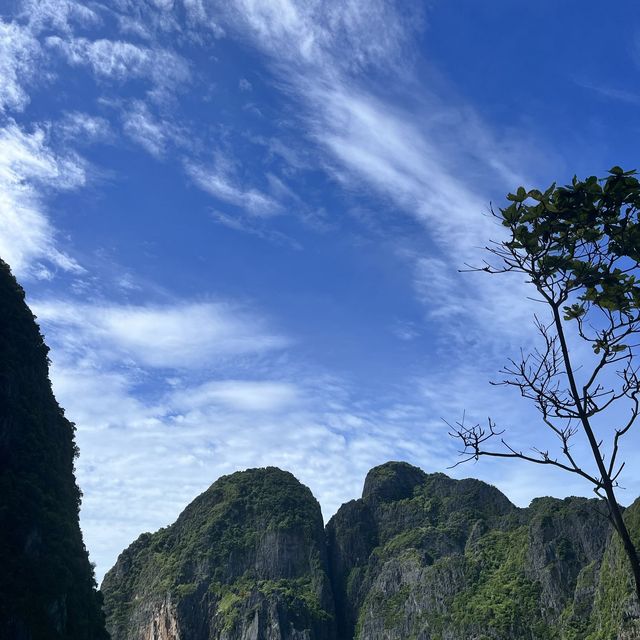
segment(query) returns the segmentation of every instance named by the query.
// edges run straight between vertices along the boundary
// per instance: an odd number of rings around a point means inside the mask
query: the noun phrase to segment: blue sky
[[[52,350],[52,377],[56,396],[78,428],[78,477],[84,496],[81,518],[86,542],[100,577],[138,534],[167,524],[219,475],[252,466],[277,465],[291,470],[316,493],[328,518],[342,502],[359,495],[366,470],[389,459],[406,459],[429,471],[446,471],[457,456],[442,419],[494,417],[520,446],[549,443],[530,407],[508,390],[488,386],[507,356],[530,344],[532,307],[518,279],[458,273],[459,267],[482,258],[481,246],[502,233],[486,213],[517,185],[542,186],[578,175],[602,174],[611,166],[636,167],[639,126],[640,24],[633,2],[620,2],[605,12],[598,2],[442,1],[177,0],[89,2],[37,0],[4,2],[0,27],[0,252],[23,284]],[[485,478],[523,506],[535,495],[590,494],[588,485],[517,463],[483,461],[449,473]],[[623,503],[640,494],[640,474],[629,470]]]

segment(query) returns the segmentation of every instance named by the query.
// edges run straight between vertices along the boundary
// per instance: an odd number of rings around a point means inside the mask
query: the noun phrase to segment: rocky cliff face
[[[451,596],[461,590],[470,580],[468,568],[461,562],[467,542],[476,540],[510,516],[517,517],[517,509],[494,488],[474,480],[454,481],[441,474],[429,475],[405,463],[390,463],[372,469],[366,479],[362,499],[345,504],[331,520],[327,526],[334,590],[338,596],[337,617],[339,638],[410,638],[427,623],[422,620],[431,613],[438,618],[444,615]],[[363,529],[367,531],[366,546],[351,552]]]
[[[613,537],[603,556],[600,570],[594,581],[588,585],[595,593],[590,627],[594,630],[588,640],[608,640],[613,637],[619,640],[637,640],[640,636],[640,606],[636,598],[630,573],[622,546],[617,537]],[[636,548],[640,550],[640,499],[638,499],[624,514]]]
[[[227,640],[327,640],[335,638],[333,600],[330,589],[323,524],[319,505],[310,492],[290,474],[274,468],[248,470],[221,478],[188,506],[173,525],[154,534],[144,534],[122,554],[102,585],[109,628],[113,640],[208,640],[212,638]]]
[[[611,640],[638,637],[638,612],[621,549],[612,537],[601,502],[579,498],[534,500],[529,509],[517,509],[496,489],[476,480],[454,481],[441,474],[428,475],[405,463],[388,463],[372,470],[366,480],[362,499],[345,504],[327,525],[332,582],[336,600],[338,640],[404,640],[510,640]],[[638,521],[635,530],[640,534],[640,507]],[[636,510],[631,508],[626,516],[632,517]]]
[[[275,469],[251,470],[222,478],[187,508],[174,525],[157,533],[144,535],[122,554],[103,585],[112,640],[278,640],[283,639],[374,640],[640,640],[640,615],[620,545],[612,538],[601,502],[579,498],[534,500],[528,509],[515,508],[497,489],[477,480],[453,480],[442,474],[428,474],[406,463],[391,462],[373,469],[367,476],[362,498],[343,505],[327,526],[324,539],[317,502],[291,475]],[[625,513],[640,543],[640,502]]]
[[[94,584],[93,574],[83,542],[78,521],[80,493],[74,479],[74,427],[64,416],[53,395],[48,377],[47,348],[32,315],[24,301],[24,293],[11,274],[8,266],[0,259],[0,638],[14,640],[100,640],[106,637],[100,600]]]

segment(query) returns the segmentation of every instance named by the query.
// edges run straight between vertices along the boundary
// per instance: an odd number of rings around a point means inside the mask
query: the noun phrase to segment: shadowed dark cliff
[[[318,501],[290,473],[274,468],[254,469],[222,477],[187,507],[174,524],[153,534],[144,534],[122,553],[103,583],[108,628],[115,640],[640,640],[640,613],[624,551],[608,525],[603,502],[581,498],[536,498],[527,509],[514,507],[496,488],[476,480],[453,480],[442,474],[428,474],[404,462],[388,462],[369,471],[361,498],[343,505],[324,530]],[[80,494],[74,478],[74,428],[55,401],[48,376],[47,348],[8,266],[0,260],[0,585],[0,640],[107,640],[101,604],[78,524]],[[640,544],[640,499],[624,513],[636,545]]]
[[[99,598],[78,522],[80,494],[74,478],[74,426],[64,416],[53,395],[48,376],[48,352],[33,315],[25,304],[24,293],[12,275],[7,264],[0,261],[0,637],[15,640],[101,640],[107,637]]]

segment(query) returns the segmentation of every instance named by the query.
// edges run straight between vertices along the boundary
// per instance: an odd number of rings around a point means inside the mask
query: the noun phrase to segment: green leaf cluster
[[[640,285],[634,272],[640,260],[640,225],[638,221],[640,206],[640,184],[634,171],[624,171],[619,167],[613,167],[607,176],[600,179],[594,176],[579,181],[575,175],[570,185],[558,186],[554,183],[544,191],[519,187],[515,193],[508,194],[509,206],[500,210],[501,223],[509,229],[510,237],[504,244],[504,248],[517,259],[522,270],[530,276],[533,283],[540,288],[561,284],[565,293],[577,295],[579,303],[565,307],[565,319],[580,319],[592,304],[604,310],[625,314],[636,314],[640,306]]]

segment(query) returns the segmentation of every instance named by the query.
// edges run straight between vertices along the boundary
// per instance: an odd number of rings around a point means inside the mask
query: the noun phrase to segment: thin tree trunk
[[[615,495],[613,484],[605,465],[596,439],[587,416],[580,397],[569,357],[569,354],[557,303],[552,303],[553,314],[572,395],[585,433],[587,437],[601,478],[602,488],[604,489],[611,519],[615,529],[622,542],[634,578],[636,597],[640,604],[640,562],[637,551],[633,543]]]
[[[611,491],[607,493],[607,502],[612,520],[617,533],[621,540],[632,570],[635,584],[635,589],[638,600],[640,603],[640,563],[637,551],[631,539],[630,534],[622,516],[620,508],[615,499],[612,487]],[[609,497],[609,493],[613,497]]]

